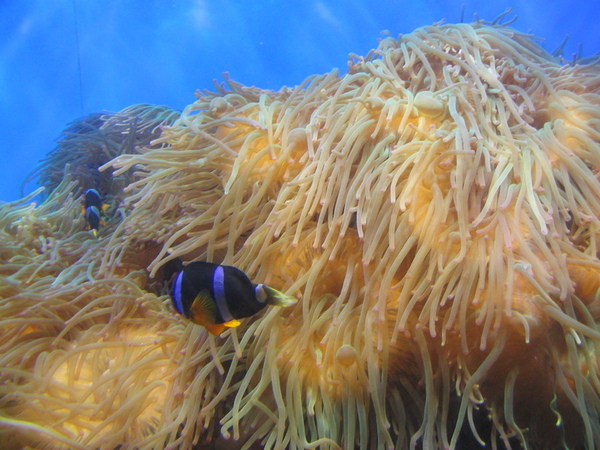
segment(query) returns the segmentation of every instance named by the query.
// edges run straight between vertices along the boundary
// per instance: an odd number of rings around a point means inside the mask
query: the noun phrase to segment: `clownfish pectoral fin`
[[[101,209],[102,213],[106,213],[111,207],[111,205],[107,203],[103,203],[105,204],[102,204]]]
[[[203,290],[194,299],[190,308],[190,318],[193,322],[208,328],[209,325],[214,325],[216,320],[216,305],[208,290]]]
[[[230,328],[234,328],[239,326],[240,324],[241,326],[241,322],[235,319],[229,321],[224,323],[223,325]]]
[[[265,285],[262,285],[267,296],[266,299],[266,304],[274,306],[278,306],[283,307],[291,306],[297,303],[297,299],[291,296],[286,295],[279,291]]]
[[[225,324],[203,323],[205,324],[202,324],[210,333],[216,336],[219,335],[225,330],[226,326]]]

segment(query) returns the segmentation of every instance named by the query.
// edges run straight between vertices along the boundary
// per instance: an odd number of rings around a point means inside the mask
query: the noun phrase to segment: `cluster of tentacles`
[[[9,444],[77,448],[115,448],[125,442],[137,448],[188,448],[194,445],[276,448],[457,448],[471,441],[509,447],[598,446],[600,442],[600,304],[598,290],[600,283],[600,68],[598,64],[562,65],[526,35],[508,27],[478,23],[424,27],[397,39],[386,38],[365,57],[351,56],[348,74],[331,73],[309,77],[299,86],[275,92],[245,87],[228,79],[213,92],[197,92],[197,101],[180,112],[138,105],[112,116],[94,115],[70,127],[37,175],[50,193],[40,206],[24,202],[3,205],[0,211],[0,434],[11,436]],[[268,309],[217,338],[175,313],[169,298],[165,264],[173,259],[209,261],[237,266],[257,282],[266,283],[299,299],[295,307]],[[111,204],[97,238],[85,230],[80,193],[90,187],[99,188]]]

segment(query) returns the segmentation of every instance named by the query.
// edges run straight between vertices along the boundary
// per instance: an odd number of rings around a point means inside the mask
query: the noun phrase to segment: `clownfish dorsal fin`
[[[262,290],[266,297],[264,301],[267,305],[284,307],[291,306],[297,303],[297,299],[291,296],[289,296],[277,290],[265,285],[260,284],[255,287],[257,298],[260,296],[258,291]]]
[[[190,307],[190,319],[194,322],[207,328],[211,325],[215,325],[217,312],[215,303],[208,290],[202,290],[193,301]]]

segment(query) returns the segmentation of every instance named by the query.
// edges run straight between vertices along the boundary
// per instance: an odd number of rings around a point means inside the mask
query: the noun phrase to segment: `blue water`
[[[307,75],[327,72],[336,67],[345,72],[348,53],[365,54],[376,45],[381,30],[388,30],[395,36],[444,19],[449,22],[460,22],[464,3],[464,22],[472,22],[474,13],[489,21],[511,6],[519,17],[514,27],[546,39],[544,46],[552,52],[567,34],[571,36],[564,53],[570,59],[579,43],[583,43],[583,57],[600,52],[600,1],[523,0],[510,2],[490,2],[494,6],[482,6],[476,1],[443,1],[321,0],[317,1],[181,0],[0,0],[0,201],[13,201],[21,196],[21,183],[53,146],[54,142],[67,123],[78,117],[103,110],[116,111],[135,103],[155,103],[180,109],[195,100],[193,94],[196,89],[211,88],[213,80],[227,70],[233,79],[244,84],[273,89],[299,84]],[[27,185],[26,194],[37,186]]]

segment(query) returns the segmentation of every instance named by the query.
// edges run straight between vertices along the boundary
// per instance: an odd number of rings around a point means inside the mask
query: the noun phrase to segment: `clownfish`
[[[254,284],[243,271],[235,267],[197,261],[188,264],[180,271],[176,273],[171,290],[171,298],[176,311],[193,322],[206,328],[214,335],[218,335],[224,331],[226,327],[236,327],[240,325],[239,319],[250,317],[257,313],[268,305],[285,307],[295,304],[297,300],[263,284]]]
[[[89,230],[96,236],[100,225],[105,223],[102,219],[102,213],[104,213],[109,206],[103,203],[99,193],[96,189],[87,189],[84,194],[84,200],[83,213]]]

